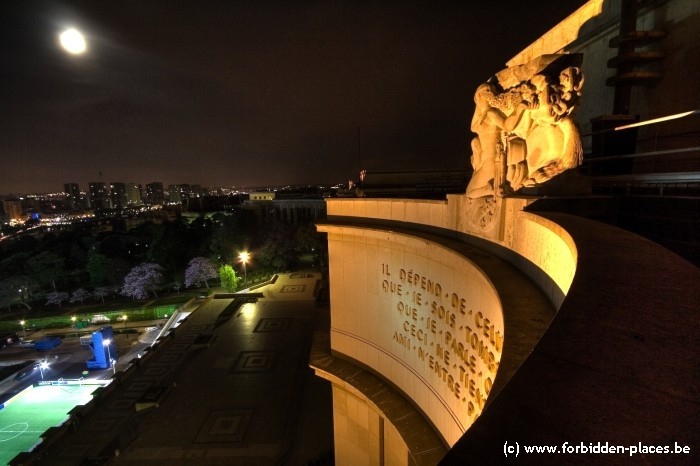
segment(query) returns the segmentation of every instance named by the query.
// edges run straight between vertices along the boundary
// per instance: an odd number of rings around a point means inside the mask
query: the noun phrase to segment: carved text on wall
[[[485,312],[470,307],[468,298],[454,291],[446,290],[441,283],[424,274],[405,269],[392,270],[388,264],[381,264],[381,290],[392,298],[393,311],[399,315],[391,320],[397,324],[393,331],[392,342],[413,355],[413,360],[418,362],[416,369],[433,386],[446,386],[449,396],[465,407],[467,414],[472,421],[481,413],[497,372],[503,346],[504,333],[501,322],[492,322]]]

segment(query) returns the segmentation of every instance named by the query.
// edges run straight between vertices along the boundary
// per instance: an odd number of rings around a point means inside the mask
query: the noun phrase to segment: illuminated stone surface
[[[694,354],[699,350],[696,334],[700,331],[697,315],[700,292],[694,284],[700,281],[698,268],[652,242],[614,227],[565,214],[546,213],[549,204],[515,197],[496,200],[488,224],[474,222],[461,214],[479,204],[465,196],[449,196],[447,201],[416,201],[399,199],[328,200],[328,223],[319,225],[320,230],[329,232],[332,348],[316,372],[343,388],[343,397],[356,397],[350,404],[374,406],[385,427],[390,422],[404,441],[405,447],[394,443],[394,456],[409,457],[415,464],[434,464],[420,461],[424,446],[410,436],[412,430],[420,430],[420,416],[413,416],[409,428],[396,423],[386,400],[390,396],[403,396],[417,407],[426,420],[422,426],[433,426],[450,449],[441,464],[490,463],[502,453],[503,443],[518,438],[521,443],[616,442],[616,444],[658,443],[661,439],[677,440],[682,446],[699,442],[696,425],[698,400]],[[409,339],[421,342],[424,335],[411,333],[412,310],[407,315],[399,310],[400,300],[408,292],[409,306],[417,308],[418,321],[424,316],[421,307],[409,305],[415,287],[400,270],[412,265],[414,272],[426,268],[425,276],[447,288],[461,281],[470,300],[484,293],[472,267],[487,278],[503,318],[503,348],[496,378],[481,415],[451,444],[458,429],[451,413],[465,416],[469,411],[434,401],[443,399],[450,387],[442,379],[423,374],[423,365],[404,345]],[[529,276],[549,301],[550,315],[536,299],[524,297],[527,288],[517,277]],[[357,373],[365,370],[385,383],[382,389],[362,389],[365,384]],[[401,332],[408,321],[408,337],[378,341],[378,333]],[[338,422],[357,424],[356,412],[343,412]],[[343,452],[351,460],[359,458],[348,443],[335,452]],[[355,368],[333,368],[333,356]],[[396,278],[385,286],[382,277]]]
[[[328,233],[330,262],[331,302],[331,355],[351,362],[357,368],[367,368],[387,384],[383,390],[362,390],[356,374],[348,369],[336,369],[312,359],[312,365],[320,375],[343,387],[343,397],[357,397],[353,402],[377,407],[378,416],[394,426],[407,446],[396,454],[421,464],[423,449],[409,433],[420,429],[419,414],[411,428],[396,427],[390,413],[383,412],[386,396],[394,391],[412,401],[437,432],[446,446],[451,446],[460,438],[488,404],[489,394],[498,392],[530,352],[554,314],[554,303],[561,300],[575,270],[575,252],[564,231],[547,220],[520,211],[528,202],[504,198],[495,212],[494,228],[487,231],[471,231],[458,218],[468,199],[464,196],[450,196],[448,202],[376,199],[328,200],[329,220],[318,228]],[[552,276],[561,275],[559,283],[542,273],[542,283],[552,291],[549,299],[522,272],[495,256],[512,254],[515,247],[550,271]],[[341,462],[357,460],[352,449],[336,445],[336,459]],[[336,422],[356,424],[360,421],[343,410]],[[546,256],[538,255],[537,250],[552,243]],[[521,240],[520,234],[528,234],[532,241]],[[347,451],[350,457],[339,457],[339,452]]]
[[[565,171],[580,165],[583,159],[580,134],[572,114],[581,96],[583,77],[580,67],[582,57],[578,55],[548,55],[537,58],[526,64],[505,69],[477,89],[474,100],[476,105],[470,130],[478,135],[471,142],[471,163],[475,171],[467,188],[467,193],[470,198],[507,195],[524,188],[530,188],[546,182]]]

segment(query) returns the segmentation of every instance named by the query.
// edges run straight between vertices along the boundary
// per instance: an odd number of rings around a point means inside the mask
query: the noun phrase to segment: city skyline
[[[184,182],[168,184],[155,180],[145,183],[139,183],[120,181],[92,181],[84,183],[66,182],[52,190],[36,191],[0,192],[0,199],[9,198],[67,196],[72,196],[73,186],[77,187],[77,193],[88,196],[92,185],[103,184],[109,196],[114,189],[115,185],[123,185],[128,189],[136,189],[140,192],[146,193],[149,184],[161,184],[165,193],[169,193],[172,189],[179,190],[186,188],[201,194],[214,194],[219,192],[232,193],[244,193],[273,190],[290,190],[312,188],[337,188],[343,186],[320,183],[316,184],[311,183],[305,184],[269,185],[263,184],[257,185],[206,186],[195,183]]]
[[[4,16],[0,47],[7,61],[0,82],[6,94],[0,105],[6,120],[0,128],[4,165],[0,193],[56,192],[68,181],[84,186],[93,181],[177,184],[187,181],[205,186],[240,186],[337,183],[356,178],[360,167],[372,170],[403,169],[465,169],[469,162],[469,128],[475,88],[510,57],[585,2],[572,0],[547,5],[546,21],[532,4],[505,1],[494,4],[434,6],[410,2],[360,6],[341,3],[231,2],[176,3],[156,1],[129,3],[32,0],[11,5]],[[69,25],[84,32],[88,50],[82,55],[70,55],[59,48],[58,34]]]

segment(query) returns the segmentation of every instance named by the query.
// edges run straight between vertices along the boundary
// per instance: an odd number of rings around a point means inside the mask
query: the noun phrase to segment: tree
[[[100,299],[104,304],[104,298],[114,293],[115,289],[112,287],[96,287],[93,293],[93,297],[96,299]]]
[[[137,299],[147,299],[150,291],[157,299],[157,290],[162,282],[163,278],[162,269],[160,265],[153,263],[143,263],[132,268],[124,279],[124,284],[120,294]]]
[[[72,294],[70,300],[71,303],[79,302],[83,305],[84,300],[90,297],[91,295],[92,294],[83,288],[77,288]]]
[[[157,263],[161,265],[166,276],[170,280],[172,274],[185,268],[188,259],[196,255],[188,250],[196,244],[196,238],[192,237],[186,225],[180,221],[173,221],[171,222],[163,223],[158,230],[157,234],[151,238],[151,243],[149,247],[147,257],[150,262]]]
[[[0,281],[0,307],[6,307],[8,311],[9,311],[13,304],[20,302],[20,298],[17,286],[13,282],[13,278],[7,278],[4,280]]]
[[[209,289],[208,280],[218,277],[217,272],[214,266],[210,260],[204,257],[195,257],[190,261],[185,273],[185,286],[190,288],[194,283],[197,287],[201,286],[201,281],[205,284],[207,289]]]
[[[57,304],[61,309],[62,305],[62,302],[69,300],[69,294],[65,292],[60,292],[54,291],[47,294],[47,298],[46,305]]]
[[[237,289],[239,278],[236,274],[235,270],[229,265],[222,265],[219,269],[219,275],[221,286],[231,291],[235,291]]]
[[[241,245],[248,245],[252,243],[251,239],[257,237],[257,220],[254,213],[243,209],[232,214],[222,215],[217,217],[217,224],[213,230],[210,245],[211,251],[214,257],[221,261],[231,260],[237,250],[240,250]]]
[[[65,262],[63,258],[56,254],[47,251],[43,251],[27,260],[25,268],[28,274],[38,282],[40,286],[44,286],[51,285],[52,289],[56,292],[56,281],[64,275]]]
[[[8,311],[11,311],[11,305],[13,304],[17,301],[17,297],[7,296],[9,295],[0,294],[0,308],[7,308]]]
[[[327,255],[327,242],[323,235],[317,231],[315,225],[310,223],[310,224],[300,226],[297,230],[295,236],[296,248],[300,254],[309,254],[313,257],[314,263],[318,263],[322,265],[326,263],[325,259]]]
[[[181,290],[183,283],[178,280],[174,280],[170,285],[170,287],[178,293],[178,296],[180,293],[180,288]]]
[[[123,258],[110,258],[111,263],[106,275],[106,280],[108,284],[113,285],[118,288],[118,285],[123,282],[124,278],[131,268],[131,264]]]
[[[0,282],[0,301],[3,307],[7,307],[9,311],[12,304],[20,304],[29,310],[33,308],[26,302],[34,298],[35,298],[34,293],[38,286],[34,280],[27,276],[20,276],[10,277]]]
[[[298,259],[298,255],[294,238],[294,231],[288,227],[278,226],[276,228],[270,229],[267,233],[265,241],[261,247],[257,250],[256,255],[257,260],[263,265],[277,271],[293,269]]]
[[[16,252],[0,260],[0,279],[3,279],[17,276],[18,272],[24,270],[24,266],[30,257],[29,253],[23,252]]]
[[[111,261],[108,257],[94,250],[91,250],[88,256],[87,265],[86,267],[89,275],[92,286],[98,287],[104,285],[107,280],[108,269],[110,269]]]

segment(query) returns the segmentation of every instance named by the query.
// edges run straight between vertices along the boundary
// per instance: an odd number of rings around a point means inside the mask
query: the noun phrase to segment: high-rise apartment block
[[[64,183],[64,191],[67,196],[66,200],[69,207],[74,210],[78,210],[82,207],[81,203],[81,199],[79,185],[76,183]]]
[[[23,209],[21,200],[17,198],[9,198],[3,200],[3,208],[5,213],[10,220],[18,221],[22,220]]]
[[[143,204],[143,201],[141,193],[141,186],[137,184],[133,183],[126,183],[126,188],[127,206],[139,206]]]
[[[115,209],[122,209],[126,207],[128,203],[127,194],[126,184],[119,182],[112,182],[110,185],[110,197],[111,207]]]
[[[106,184],[103,182],[89,182],[88,195],[89,206],[93,209],[104,209],[109,207],[108,197],[107,192]]]
[[[160,182],[153,182],[146,185],[146,201],[149,205],[153,205],[162,204],[164,201],[164,193],[163,184]]]
[[[185,185],[168,185],[168,199],[171,204],[182,204],[185,199],[186,201],[186,193],[183,193],[182,188]]]

